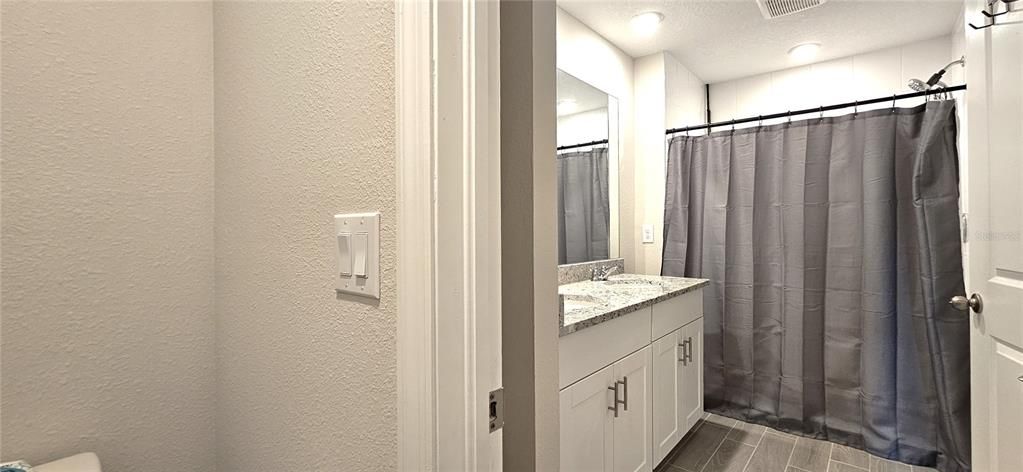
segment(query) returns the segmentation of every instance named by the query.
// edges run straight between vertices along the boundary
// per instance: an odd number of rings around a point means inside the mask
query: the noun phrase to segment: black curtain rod
[[[578,148],[598,145],[603,144],[608,144],[608,139],[592,141],[591,142],[576,144],[557,147],[557,151],[559,151]]]
[[[668,129],[664,134],[668,135],[683,132],[707,129],[724,126],[747,123],[813,113],[819,113],[862,105],[866,105],[919,97],[936,94],[966,90],[967,86],[964,84],[920,92],[916,92],[845,103],[771,114],[705,124],[686,127]]]

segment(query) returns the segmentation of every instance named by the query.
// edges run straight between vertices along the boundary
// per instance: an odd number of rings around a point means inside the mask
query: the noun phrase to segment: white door
[[[648,346],[612,364],[614,381],[618,382],[620,407],[619,417],[614,418],[613,453],[614,472],[648,472],[652,470],[651,387],[651,348]]]
[[[683,434],[685,418],[680,409],[680,383],[682,376],[682,351],[680,347],[681,328],[670,333],[652,343],[652,411],[657,413],[653,415],[653,442],[654,446],[653,463],[658,463],[669,453],[681,438]]]
[[[613,386],[613,366],[609,366],[560,391],[560,471],[565,472],[612,472],[613,434],[613,413],[608,409],[612,404],[612,391],[608,388]]]
[[[693,427],[702,416],[703,411],[703,319],[702,317],[681,328],[679,343],[684,346],[681,353],[683,358],[681,370],[681,391],[679,397],[679,409],[683,428],[682,433],[683,435]]]
[[[1023,11],[997,18],[1002,25],[978,31],[967,29],[967,102],[969,151],[966,158],[969,176],[966,194],[969,218],[968,251],[969,292],[979,294],[984,304],[980,313],[971,313],[971,376],[973,469],[979,471],[1023,471],[1023,346],[1023,23]],[[982,1],[968,0],[967,12],[978,13],[984,5]],[[985,20],[979,16],[968,19],[979,25]]]

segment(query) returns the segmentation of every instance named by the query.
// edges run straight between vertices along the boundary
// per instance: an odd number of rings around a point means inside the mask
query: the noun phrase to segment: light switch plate
[[[654,243],[654,225],[650,224],[642,224],[642,243],[647,244]]]
[[[335,215],[335,248],[336,262],[334,275],[338,292],[379,299],[379,281],[380,277],[379,260],[379,212]]]

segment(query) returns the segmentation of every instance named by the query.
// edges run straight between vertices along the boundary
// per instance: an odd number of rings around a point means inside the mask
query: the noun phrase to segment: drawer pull
[[[619,397],[619,385],[624,383],[616,380],[612,386],[607,387],[607,389],[612,391],[614,398],[613,402],[613,406],[607,407],[609,411],[613,411],[616,418],[619,416],[619,410],[618,408],[619,404],[623,404],[626,403],[618,399]],[[627,400],[627,389],[626,391],[626,402]]]
[[[684,367],[688,365],[688,356],[687,351],[688,353],[687,347],[690,340],[684,340],[678,345],[682,350],[682,354],[679,360],[683,363]]]
[[[624,375],[622,383],[624,391],[624,395],[623,406],[625,411],[628,411],[628,377]]]

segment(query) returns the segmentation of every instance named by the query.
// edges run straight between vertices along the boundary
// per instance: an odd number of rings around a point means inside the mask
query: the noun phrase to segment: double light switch
[[[357,233],[343,232],[338,234],[339,258],[340,263],[339,272],[341,276],[346,277],[356,276],[364,278],[368,276],[367,267],[368,239],[369,241],[368,233]]]
[[[338,269],[336,291],[379,299],[379,212],[370,213],[335,215]]]

